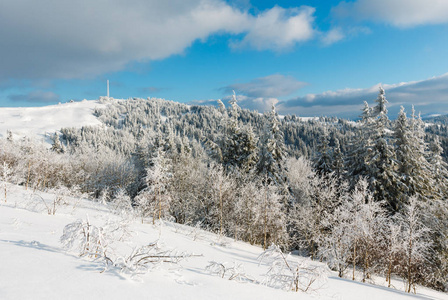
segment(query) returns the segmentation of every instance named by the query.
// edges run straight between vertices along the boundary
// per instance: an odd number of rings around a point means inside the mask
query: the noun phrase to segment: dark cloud
[[[36,90],[38,91],[34,91],[27,93],[29,94],[16,94],[10,95],[8,96],[9,100],[17,102],[41,103],[54,103],[59,101],[60,97],[56,94],[50,91],[42,91]]]
[[[256,15],[232,6],[221,0],[130,0],[125,2],[120,0],[100,1],[79,0],[75,1],[31,0],[3,0],[0,5],[0,82],[9,79],[61,79],[84,78],[121,70],[135,62],[141,63],[164,58],[181,53],[196,40],[206,40],[211,34],[222,33],[235,34],[242,38],[246,46],[267,49],[276,49],[289,46],[309,38],[313,35],[312,15],[315,11],[310,8],[298,8],[284,9],[276,7]],[[266,25],[270,29],[269,36],[259,34]],[[245,1],[238,1],[238,6],[243,5]]]
[[[242,108],[248,109],[251,110],[255,110],[261,113],[268,111],[272,108],[272,105],[277,103],[280,101],[276,98],[256,97],[250,97],[242,95],[238,95],[236,96],[237,100],[237,104]],[[231,96],[226,96],[228,97],[223,98],[223,102],[226,103],[231,99]]]
[[[332,9],[333,15],[340,18],[349,18],[361,21],[366,20],[390,24],[399,27],[411,27],[420,25],[448,23],[448,1],[434,0],[357,0],[348,2],[344,1],[340,2],[337,6]]]
[[[318,115],[334,115],[355,116],[359,115],[359,109],[364,100],[372,105],[377,96],[380,83],[370,88],[364,89],[349,89],[334,91],[330,91],[319,94],[309,94],[305,96],[295,98],[279,103],[279,112],[284,113],[288,113],[304,114],[308,115],[320,112]],[[414,105],[424,114],[436,113],[438,109],[442,109],[448,101],[448,74],[420,81],[395,84],[383,84],[385,89],[391,112],[398,111],[400,105]],[[448,111],[444,110],[441,113],[448,113]]]
[[[290,76],[286,76],[279,74],[272,75],[260,78],[257,78],[247,83],[241,83],[233,84],[220,89],[227,94],[232,94],[234,90],[237,94],[241,94],[253,98],[271,98],[285,96],[289,95],[295,92],[299,89],[307,85],[307,83],[298,81],[294,77]]]

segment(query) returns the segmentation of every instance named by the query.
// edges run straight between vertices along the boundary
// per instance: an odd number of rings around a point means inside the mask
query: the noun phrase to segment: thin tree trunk
[[[220,183],[219,188],[219,192],[220,210],[220,226],[219,235],[222,236],[223,226],[223,209],[222,192],[222,183]]]
[[[413,247],[412,238],[412,228],[410,228],[410,234],[408,246],[408,270],[407,274],[408,280],[408,286],[407,291],[409,294],[411,290],[412,278],[411,280],[412,273],[411,269],[412,257],[412,245]]]
[[[311,255],[311,259],[314,260],[315,258],[314,242],[314,241],[312,238],[310,243]]]
[[[157,192],[159,195],[158,194],[159,198],[158,196],[159,202],[159,213],[158,217],[159,221],[161,220],[162,210],[162,203],[160,193],[159,187]]]
[[[42,187],[42,191],[46,190],[45,189],[46,182],[47,180],[47,176],[49,175],[46,174],[43,181]]]
[[[264,237],[263,250],[266,250],[267,246],[267,188],[265,185],[265,194],[264,213]]]
[[[353,282],[355,280],[355,276],[356,262],[356,257],[357,243],[355,242],[353,253],[353,259],[352,263],[353,265],[352,278]]]
[[[391,280],[392,264],[392,258],[390,255],[389,259],[388,270],[387,276],[388,282],[388,286],[390,289],[391,285]]]
[[[28,188],[30,178],[31,162],[30,160],[28,163],[28,171],[26,185],[26,191]]]
[[[369,265],[368,258],[368,249],[367,245],[365,250],[364,257],[364,263],[363,278],[362,282],[364,282],[369,278],[368,269]]]
[[[155,204],[153,208],[153,218],[152,222],[154,226],[155,224],[155,220],[157,212],[156,208],[158,201],[157,188],[155,191],[155,196],[154,194],[155,200],[154,198],[155,202],[154,200],[155,203],[153,204]]]

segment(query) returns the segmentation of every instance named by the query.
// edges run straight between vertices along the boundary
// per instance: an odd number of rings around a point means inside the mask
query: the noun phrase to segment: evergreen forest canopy
[[[145,221],[163,219],[199,227],[267,248],[272,243],[279,245],[285,250],[299,250],[302,254],[323,260],[342,277],[355,278],[355,270],[362,271],[362,281],[368,281],[374,273],[382,275],[390,282],[391,276],[398,275],[405,279],[407,292],[411,292],[417,283],[448,291],[448,173],[446,160],[448,135],[446,123],[425,124],[413,109],[408,116],[403,108],[394,122],[388,118],[385,91],[381,87],[375,105],[371,107],[365,102],[359,121],[351,122],[341,119],[324,117],[308,120],[293,116],[278,117],[274,106],[271,111],[262,115],[239,107],[234,97],[227,108],[219,100],[219,107],[189,105],[158,99],[140,99],[118,100],[103,97],[101,101],[110,105],[94,112],[103,125],[61,129],[61,135],[54,134],[51,150],[27,140],[15,141],[10,137],[0,141],[0,157],[2,181],[18,184],[34,190],[69,190],[73,193],[85,193],[96,199],[116,205],[131,205],[135,215]]]

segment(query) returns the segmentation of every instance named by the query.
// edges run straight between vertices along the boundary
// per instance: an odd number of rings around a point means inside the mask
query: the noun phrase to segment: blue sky
[[[371,0],[337,1],[313,0],[304,1],[196,0],[132,0],[125,3],[117,0],[42,1],[22,0],[3,0],[0,7],[0,106],[41,106],[70,100],[95,99],[106,93],[106,79],[111,81],[111,96],[117,98],[140,97],[158,97],[181,102],[212,104],[218,99],[228,99],[234,89],[237,94],[240,106],[264,112],[275,102],[279,113],[306,116],[334,115],[353,118],[359,115],[364,99],[372,105],[380,84],[385,87],[392,119],[402,105],[413,105],[424,115],[448,113],[448,0]]]

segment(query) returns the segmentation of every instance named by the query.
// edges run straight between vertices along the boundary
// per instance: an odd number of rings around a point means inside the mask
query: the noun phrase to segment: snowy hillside
[[[402,293],[403,283],[397,280],[393,282],[396,289],[383,288],[384,279],[375,279],[377,286],[338,278],[336,273],[327,271],[323,280],[317,280],[308,293],[287,291],[268,286],[265,275],[268,271],[267,261],[261,262],[257,259],[262,252],[260,248],[230,239],[221,239],[216,235],[195,228],[167,222],[153,225],[149,218],[142,224],[138,218],[124,226],[121,218],[106,205],[86,200],[61,196],[59,205],[52,206],[55,195],[43,193],[32,194],[21,187],[9,185],[6,203],[1,196],[0,213],[0,255],[2,263],[0,274],[0,299],[178,299],[395,299],[448,299],[448,295],[423,288],[418,288],[417,295]],[[137,247],[157,241],[160,246],[170,255],[191,256],[174,264],[162,263],[150,268],[148,272],[132,276],[128,269],[110,266],[106,270],[100,258],[79,257],[79,250],[75,247],[66,251],[59,240],[65,226],[78,219],[89,220],[91,226],[103,227],[103,233],[120,231],[119,237],[130,236],[121,240],[109,238],[108,253],[111,257],[125,256]],[[227,267],[227,274],[218,274],[206,269],[212,260]],[[302,258],[291,258],[293,263],[298,261],[310,266],[322,267],[322,265]],[[49,215],[46,211],[56,208],[55,215]],[[233,280],[229,280],[230,275],[240,274]],[[229,268],[238,267],[233,271]]]
[[[18,138],[26,136],[38,140],[49,141],[48,136],[64,127],[78,127],[89,125],[96,125],[101,123],[93,114],[95,108],[106,107],[97,100],[84,101],[67,103],[42,107],[24,107],[0,108],[0,137],[5,137],[8,130],[12,132],[14,138]]]

